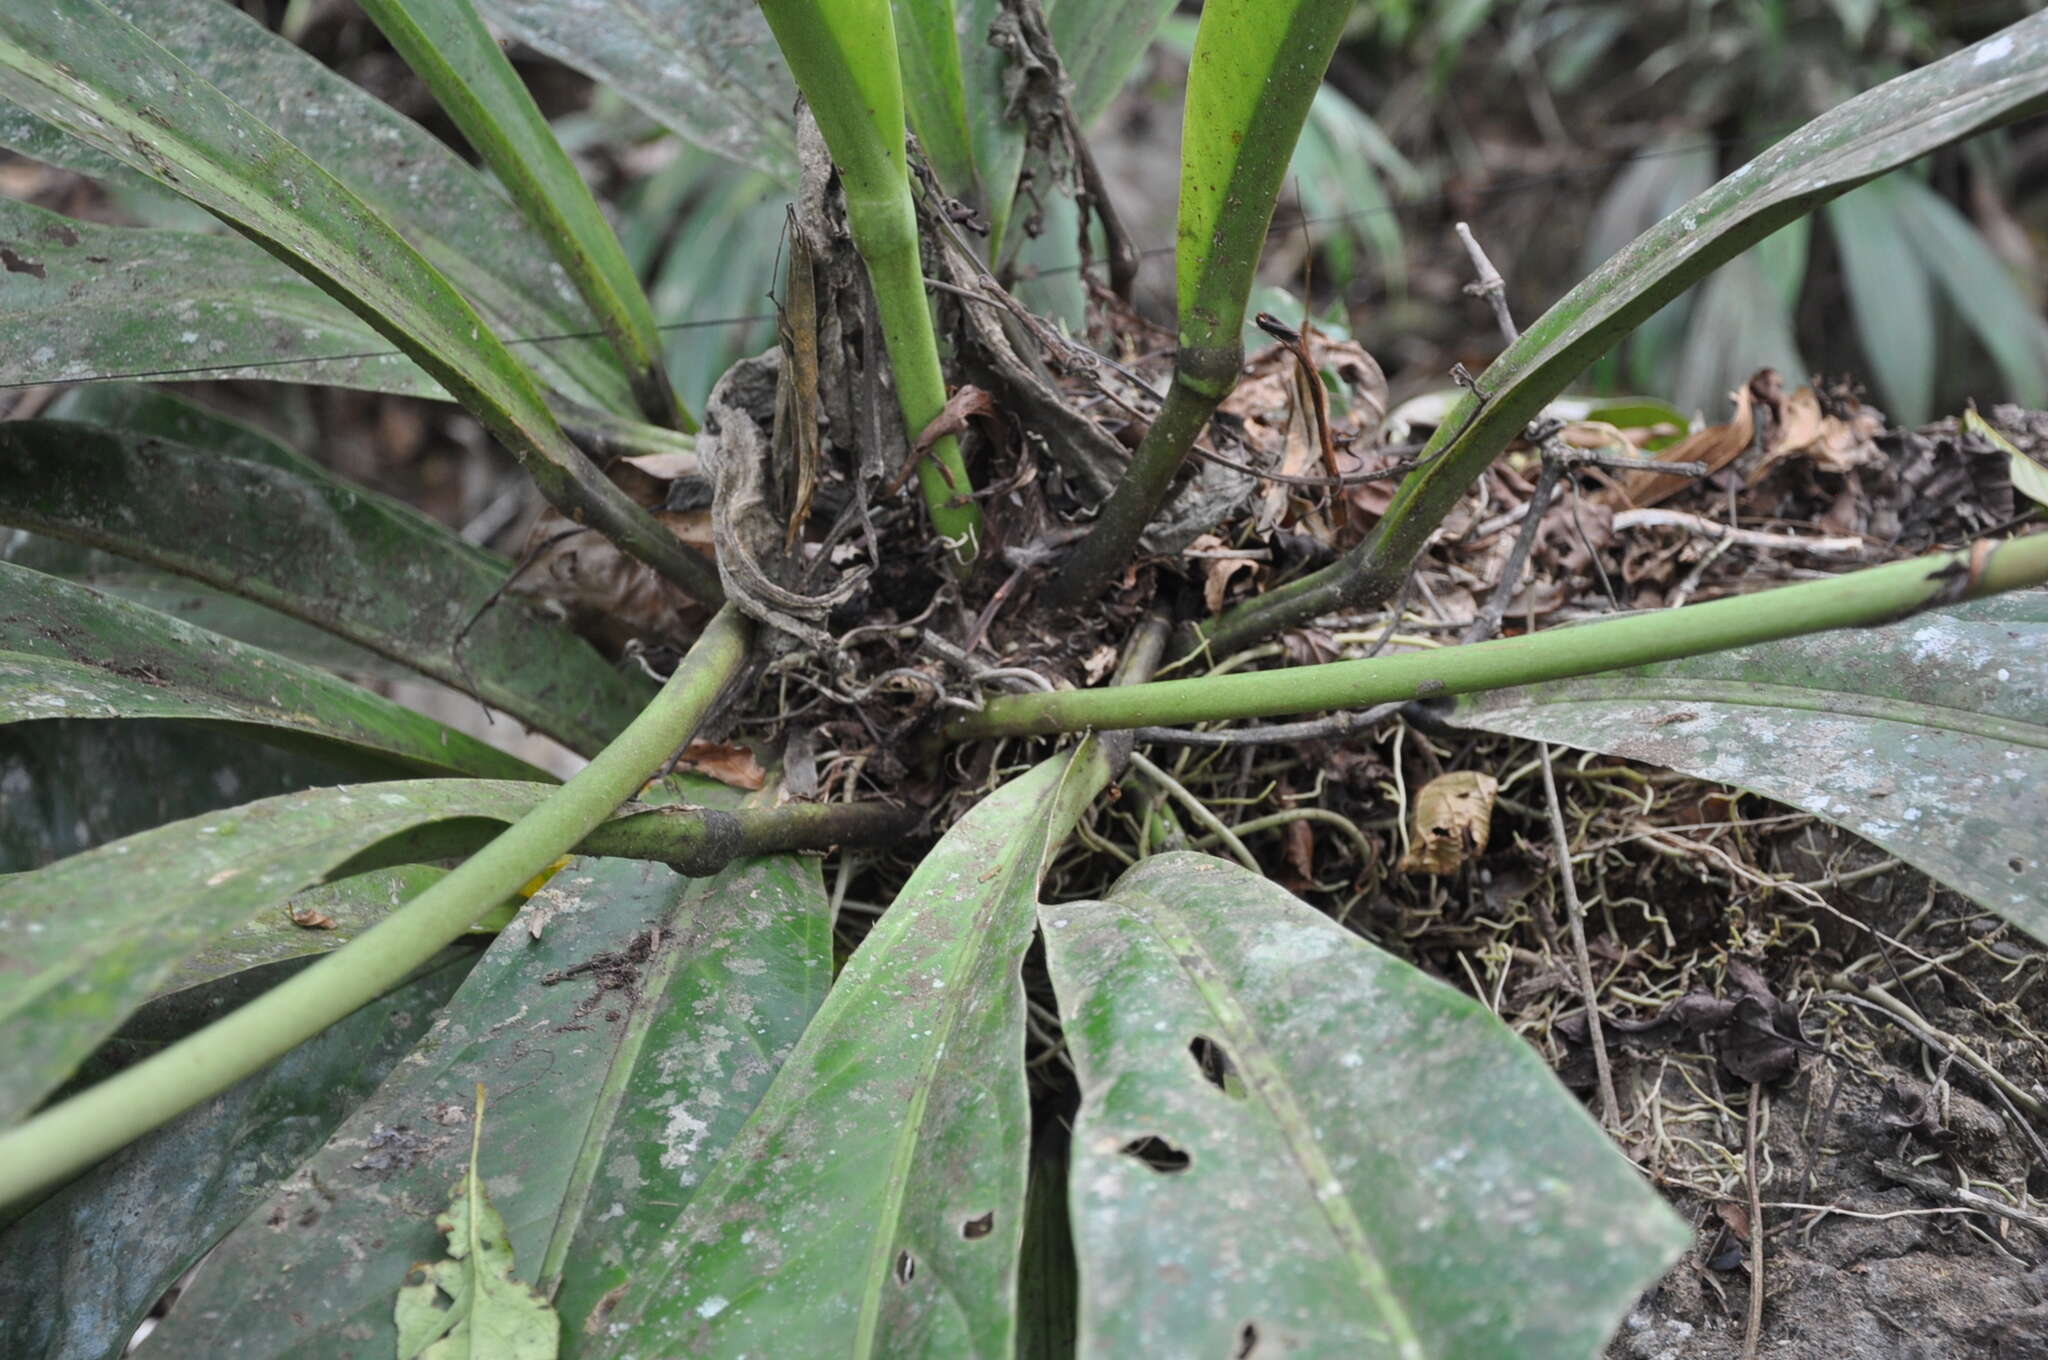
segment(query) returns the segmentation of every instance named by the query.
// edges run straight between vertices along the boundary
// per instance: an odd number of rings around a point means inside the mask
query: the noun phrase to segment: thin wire
[[[1452,206],[1454,200],[1479,200],[1506,197],[1597,174],[1636,162],[1736,147],[1743,139],[1729,138],[1640,152],[1605,162],[1496,183],[1457,194],[1446,192],[1379,204],[1349,212],[1309,218],[1269,229],[1269,233],[1301,226],[1324,226],[1394,213]],[[209,374],[229,375],[253,370],[404,356],[401,349],[389,348],[236,363],[218,362],[198,366],[112,371],[0,383],[0,391],[95,381],[163,379]],[[674,332],[720,328],[774,321],[775,312],[657,324],[657,331]],[[504,339],[508,347],[602,338],[603,330],[589,329]],[[1040,277],[1080,272],[1083,266],[1079,263],[1037,270]],[[1139,251],[1142,258],[1173,255],[1175,246],[1163,246]]]

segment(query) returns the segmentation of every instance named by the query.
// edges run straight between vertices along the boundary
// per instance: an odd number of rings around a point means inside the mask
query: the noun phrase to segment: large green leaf
[[[525,762],[319,670],[192,627],[175,618],[24,568],[0,563],[0,723],[65,718],[171,718],[245,725],[258,737],[338,759],[357,758],[368,766],[517,778],[547,778]]]
[[[363,932],[447,873],[444,869],[426,864],[404,864],[343,877],[296,892],[283,902],[269,906],[181,961],[164,980],[158,995],[182,991],[254,969],[331,952]]]
[[[393,225],[506,336],[554,336],[593,330],[591,320],[539,237],[494,183],[418,125],[222,0],[116,0],[108,9],[133,22],[198,76],[311,157]],[[582,401],[626,414],[634,409],[626,384],[599,337],[591,335],[522,347],[522,354],[548,385]],[[0,102],[0,142],[46,161],[98,176],[110,165],[156,177],[125,148],[77,140]],[[168,333],[199,332],[207,349],[194,358],[230,365],[283,357],[236,328],[234,316],[183,308],[184,316],[167,323]],[[56,54],[86,80],[93,79],[84,58],[93,48],[72,46],[73,55]],[[253,374],[291,381],[314,381],[292,366]],[[17,17],[58,29],[54,14],[14,8]],[[311,181],[297,174],[294,189],[311,193]],[[257,262],[262,251],[243,245],[243,258]],[[189,193],[190,178],[168,187]],[[129,256],[102,250],[117,264]]]
[[[577,860],[531,903],[525,919],[543,925],[537,942],[520,921],[505,932],[448,1007],[436,1031],[272,1201],[249,1214],[150,1346],[162,1356],[332,1357],[391,1354],[393,1298],[411,1263],[441,1254],[431,1215],[466,1162],[470,1092],[481,1081],[492,1091],[483,1152],[490,1190],[524,1271],[563,1270],[564,1343],[575,1346],[581,1318],[641,1239],[651,1238],[753,1105],[830,982],[829,907],[814,863],[787,856],[742,862],[711,881],[689,882],[660,867],[615,860]],[[276,1232],[274,1221],[296,1222],[317,1209],[319,1231]]]
[[[54,420],[0,423],[0,521],[105,549],[208,584],[302,620],[476,697],[588,754],[632,720],[650,690],[612,667],[566,627],[517,599],[493,599],[510,576],[511,564],[456,537],[409,507],[345,484],[280,449],[264,463],[226,454],[197,429],[198,443],[176,443],[156,434],[145,396],[136,429],[98,427]]]
[[[474,779],[430,779],[311,789],[157,827],[29,872],[0,879],[0,969],[11,981],[0,997],[0,1048],[10,1059],[0,1071],[0,1125],[17,1118],[60,1080],[124,1016],[171,981],[182,963],[311,884],[391,866],[475,851],[559,790],[554,785]],[[716,813],[627,805],[581,843],[593,854],[623,853],[646,859],[722,841],[729,847],[751,845],[748,826]],[[806,807],[762,811],[767,823],[786,827],[791,811],[801,820]],[[800,834],[771,840],[780,845],[815,844]]]
[[[535,379],[452,283],[387,219],[287,139],[96,0],[45,0],[32,16],[16,8],[0,9],[0,93],[69,133],[177,190],[270,250],[377,328],[477,416],[521,461],[549,500],[709,603],[723,598],[712,568],[602,475],[560,429]]]
[[[138,1324],[179,1276],[320,1145],[426,1031],[438,1008],[460,984],[474,955],[451,957],[288,1054],[276,1063],[126,1148],[47,1199],[0,1234],[0,1351],[15,1360],[115,1360]]]
[[[1410,562],[1474,479],[1550,400],[1637,325],[1717,267],[1835,196],[1951,142],[2048,107],[2048,12],[2044,10],[1970,47],[1851,99],[1762,152],[1621,250],[1537,320],[1479,377],[1477,395],[1467,392],[1437,428],[1372,535],[1341,561],[1228,612],[1208,634],[1224,651],[1352,601],[1390,593],[1407,574]]]
[[[580,4],[565,0],[479,0],[485,12],[534,47],[619,92],[649,116],[694,143],[734,161],[775,173],[792,185],[796,177],[794,118],[795,85],[754,0],[638,0],[630,4]]]
[[[612,1357],[699,1353],[792,1356],[1009,1356],[1013,1345],[1029,1122],[1023,1067],[1023,994],[1018,964],[1032,934],[1032,912],[1043,859],[1107,775],[1093,744],[1076,756],[1054,758],[1001,789],[970,811],[926,858],[850,961],[754,1114],[658,1244],[641,1234],[633,1277],[581,1353]]]
[[[275,259],[242,238],[182,231],[117,228],[72,220],[0,196],[0,237],[21,263],[0,282],[0,384],[11,385],[125,376],[256,378],[326,384],[445,399],[443,388],[363,321]]]
[[[1121,879],[1106,901],[1041,907],[1050,966],[1084,1100],[1073,1134],[1071,1207],[1080,1262],[1082,1356],[1299,1354],[1366,1357],[1593,1356],[1635,1295],[1662,1273],[1690,1236],[1527,1045],[1480,1004],[1359,939],[1268,881],[1206,855],[1174,854],[1148,859]]]
[[[360,0],[365,10],[433,93],[438,102],[510,192],[605,331],[646,419],[664,427],[696,428],[678,408],[659,358],[661,347],[648,302],[618,240],[572,160],[470,0]]]
[[[2040,791],[2048,786],[2048,683],[2041,658],[2048,653],[2048,591],[2006,594],[1879,628],[1818,634],[1660,665],[1460,698],[1449,717],[1458,724],[1626,756],[1761,793],[1844,826],[2017,923],[2038,938],[2048,939],[2048,845],[2043,842]]]

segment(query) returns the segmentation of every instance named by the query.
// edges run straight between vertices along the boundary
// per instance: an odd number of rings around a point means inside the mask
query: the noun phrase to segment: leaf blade
[[[2037,590],[1991,598],[1879,628],[1793,639],[1673,663],[1460,699],[1450,715],[1454,723],[1636,758],[1764,794],[1842,825],[2019,924],[2036,937],[2048,938],[2048,865],[2034,847],[2037,820],[2021,792],[2048,778],[2048,689],[2038,681],[2040,648],[2048,645],[2048,594]]]
[[[634,1279],[585,1355],[660,1354],[684,1338],[725,1351],[762,1346],[771,1354],[1007,1355],[1015,1334],[1013,1295],[1024,1200],[1027,1117],[1022,1067],[1022,996],[1017,964],[1031,935],[1031,909],[1044,856],[1108,774],[1092,744],[1009,783],[968,813],[925,860],[851,960],[756,1111],[669,1231],[675,1254]],[[780,1158],[812,1145],[836,1148],[832,1157],[806,1158],[804,1175],[787,1175]],[[755,1286],[772,1264],[782,1299],[765,1298]],[[872,1118],[878,1100],[902,1114],[886,1122]],[[807,1231],[787,1235],[775,1225],[802,1221]],[[968,1231],[987,1213],[986,1232]]]
[[[525,762],[319,670],[197,629],[167,615],[11,564],[0,567],[0,688],[0,722],[61,718],[175,718],[243,725],[263,739],[316,748],[376,766],[518,778],[547,778]]]
[[[1398,1356],[1489,1354],[1592,1355],[1624,1308],[1684,1244],[1686,1234],[1527,1046],[1475,1003],[1350,935],[1273,884],[1208,856],[1172,854],[1142,862],[1103,901],[1042,908],[1049,959],[1084,1093],[1070,1176],[1083,1290],[1081,1354],[1227,1353],[1248,1343],[1317,1352]],[[1183,1262],[1184,1275],[1153,1270],[1162,1251]]]
[[[331,171],[357,196],[394,225],[507,336],[557,336],[589,329],[589,318],[566,291],[547,249],[497,186],[425,129],[233,6],[212,0],[115,0],[109,10],[135,24],[205,80]],[[595,335],[527,347],[524,355],[548,385],[590,405],[622,412],[633,410],[626,384]],[[0,101],[0,141],[38,159],[99,178],[108,171],[153,184],[127,165]]]
[[[171,399],[140,394],[125,403],[104,395],[97,404],[104,415],[132,429],[36,420],[0,424],[0,522],[84,543],[194,579],[297,618],[476,697],[588,754],[596,750],[639,712],[651,689],[631,682],[567,628],[518,601],[497,599],[512,567],[399,503],[350,486],[279,448],[263,463],[161,436]],[[182,423],[215,447],[225,438],[206,414],[192,411]]]
[[[510,191],[604,329],[644,417],[658,426],[694,431],[696,422],[680,409],[660,360],[662,347],[649,304],[619,242],[590,191],[470,0],[363,0],[367,12]]]
[[[550,1240],[585,1231],[592,1244],[630,1233],[645,1204],[680,1188],[676,1169],[660,1166],[672,1143],[693,1133],[706,1157],[715,1149],[719,1117],[736,1128],[750,1090],[765,1088],[777,1044],[792,1042],[830,976],[828,905],[814,863],[780,855],[740,864],[715,879],[688,881],[656,866],[583,859],[561,872],[498,941],[445,1014],[440,1043],[425,1044],[307,1163],[307,1173],[241,1222],[220,1249],[224,1269],[201,1277],[188,1304],[151,1342],[169,1356],[213,1356],[230,1347],[248,1356],[336,1356],[396,1338],[389,1297],[409,1263],[434,1245],[430,1224],[390,1222],[392,1198],[431,1199],[460,1170],[461,1143],[432,1112],[461,1111],[469,1084],[484,1078],[497,1083],[490,1161],[518,1184],[494,1189],[513,1248],[544,1278]],[[771,960],[787,929],[804,937],[803,957],[794,969],[708,979],[691,950],[700,943],[725,960]],[[572,1259],[559,1295],[567,1349],[575,1349],[583,1307],[598,1297],[585,1283],[611,1266],[595,1256]],[[721,1059],[711,1031],[734,1019],[730,1012],[695,1007],[715,998],[748,1003],[770,1030]],[[247,1297],[236,1278],[299,1280],[306,1326],[293,1325],[269,1300]],[[631,959],[652,924],[664,937],[627,968],[631,987],[598,969],[540,987],[537,980],[598,958]],[[266,1224],[280,1212],[293,1219],[314,1201],[315,1183],[334,1191],[321,1205],[330,1234],[280,1236]],[[672,1103],[705,1118],[705,1127],[667,1133]],[[358,1269],[349,1261],[348,1241],[377,1243]],[[594,1185],[578,1178],[594,1146],[600,1173]],[[710,1110],[711,1092],[723,1092],[732,1108]],[[547,917],[537,942],[527,926]],[[763,937],[760,917],[776,922]]]

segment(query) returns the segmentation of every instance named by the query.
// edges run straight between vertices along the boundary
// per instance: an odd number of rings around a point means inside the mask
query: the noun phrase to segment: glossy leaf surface
[[[1370,1357],[1593,1356],[1636,1293],[1656,1279],[1690,1236],[1527,1044],[1478,1003],[1357,938],[1267,880],[1211,857],[1174,853],[1141,862],[1102,902],[1041,907],[1049,963],[1083,1092],[1069,1179],[1082,1291],[1081,1356],[1290,1353]]]
[[[2048,786],[2048,592],[2036,590],[1995,597],[1874,629],[1826,633],[1649,667],[1461,698],[1449,716],[1455,723],[1627,757],[1764,794],[1847,828],[2048,940],[2048,861],[2040,844],[2040,790]]]
[[[532,373],[514,357],[465,297],[389,220],[273,129],[95,0],[47,0],[33,14],[0,9],[0,94],[228,221],[368,321],[428,372],[515,454],[551,503],[597,529],[705,602],[723,600],[715,571],[600,473],[559,428]]]
[[[296,146],[394,227],[507,337],[552,336],[596,330],[543,243],[496,184],[416,123],[229,4],[214,0],[117,0],[106,11],[133,22],[191,71]],[[545,383],[582,402],[625,413],[634,409],[623,378],[598,334],[520,346],[520,353]],[[98,177],[111,167],[130,176],[156,174],[116,148],[114,157],[0,101],[0,142],[38,159]],[[228,326],[215,327],[208,310],[187,308],[179,331],[200,331],[208,352],[201,357],[231,366],[275,357]],[[309,381],[287,366],[254,373],[287,381]],[[84,78],[91,79],[79,57],[92,49],[83,47],[67,62]],[[263,250],[237,242],[248,261],[266,260]],[[177,192],[193,187],[188,179],[170,187]]]
[[[619,672],[567,628],[518,599],[494,598],[511,574],[512,564],[466,542],[409,507],[344,483],[278,447],[262,462],[246,458],[246,442],[216,448],[203,412],[191,417],[193,442],[173,442],[156,434],[146,409],[136,430],[45,420],[0,424],[0,521],[118,553],[271,607],[465,692],[589,754],[631,720],[651,691]]]
[[[174,618],[25,568],[0,563],[0,723],[59,718],[174,718],[244,725],[265,739],[389,768],[519,778],[546,778],[527,763],[321,671],[197,629]]]
[[[1018,1245],[1022,1234],[1029,1121],[1023,1070],[1023,995],[1018,965],[1028,941],[1042,861],[1107,774],[1092,743],[1076,758],[1056,757],[997,791],[968,813],[924,860],[854,955],[754,1114],[653,1251],[642,1236],[638,1270],[581,1354],[613,1357],[675,1354],[686,1346],[708,1353],[822,1356],[1008,1356],[1014,1343]]]
[[[121,1020],[161,987],[184,960],[381,840],[424,823],[489,813],[509,822],[544,798],[553,786],[473,780],[423,780],[308,790],[154,828],[0,882],[0,921],[6,928],[0,960],[12,982],[0,998],[0,1039],[11,1058],[0,1074],[0,1123],[18,1120],[73,1069]]]
[[[474,955],[459,955],[379,999],[268,1068],[126,1148],[29,1211],[0,1234],[0,1352],[20,1360],[114,1360],[138,1324],[182,1273],[320,1145],[426,1031],[437,1009],[458,987]]]
[[[165,1356],[341,1356],[391,1353],[391,1298],[411,1262],[439,1254],[431,1216],[394,1220],[392,1203],[435,1205],[461,1170],[468,1150],[470,1094],[478,1080],[493,1091],[485,1143],[486,1180],[523,1269],[540,1273],[581,1231],[607,1253],[568,1252],[561,1298],[570,1353],[581,1335],[574,1304],[596,1301],[584,1286],[671,1192],[687,1194],[689,1175],[743,1119],[830,980],[828,909],[814,863],[774,856],[738,865],[715,879],[691,882],[655,865],[579,859],[542,890],[487,954],[431,1036],[267,1207],[252,1213],[222,1247],[220,1263],[153,1343]],[[319,1207],[325,1231],[278,1233],[267,1224]]]
[[[7,276],[0,318],[0,382],[12,384],[134,376],[250,378],[325,384],[446,400],[444,389],[365,322],[252,243],[234,236],[105,226],[67,218],[0,196],[0,236],[24,267]]]

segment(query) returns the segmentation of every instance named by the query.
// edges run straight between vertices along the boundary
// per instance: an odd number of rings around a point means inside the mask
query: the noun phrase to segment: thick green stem
[[[948,724],[943,735],[952,741],[1268,717],[1489,690],[1659,662],[1830,629],[1882,624],[1933,606],[2048,582],[2048,532],[2025,538],[1881,566],[1823,581],[1583,626],[1558,628],[1513,639],[1389,657],[1104,689],[1002,696]]]
[[[1198,29],[1183,111],[1182,161],[1176,247],[1179,350],[1167,402],[1147,433],[1124,479],[1052,584],[1048,598],[1055,604],[1077,605],[1101,592],[1130,559],[1210,414],[1236,383],[1243,358],[1240,337],[1246,303],[1269,229],[1279,188],[1313,99],[1352,5],[1350,0],[1207,0]]]
[[[1164,405],[1144,436],[1122,481],[1102,508],[1088,533],[1065,560],[1047,590],[1046,601],[1057,607],[1081,604],[1097,595],[1129,561],[1141,535],[1162,501],[1188,452],[1231,383],[1195,382],[1177,368]],[[1227,378],[1235,379],[1237,355],[1228,359]]]
[[[943,409],[947,395],[923,279],[919,235],[905,149],[906,133],[897,43],[889,0],[762,0],[761,7],[839,172],[853,241],[865,262],[876,297],[884,339],[909,440],[915,441]],[[963,565],[971,563],[980,549],[980,516],[955,437],[937,440],[919,463],[919,479],[934,525]]]
[[[729,606],[719,613],[650,705],[580,773],[475,855],[369,931],[240,1009],[126,1070],[0,1135],[0,1205],[53,1185],[279,1057],[390,988],[605,821],[690,737],[745,659],[752,626]]]
[[[908,438],[913,441],[943,411],[947,396],[921,265],[914,212],[907,189],[899,202],[872,203],[857,207],[848,193],[849,222],[868,270]],[[970,496],[973,489],[955,435],[936,440],[917,466],[918,479],[935,529],[948,541],[961,564],[971,563],[980,550],[980,510]]]

